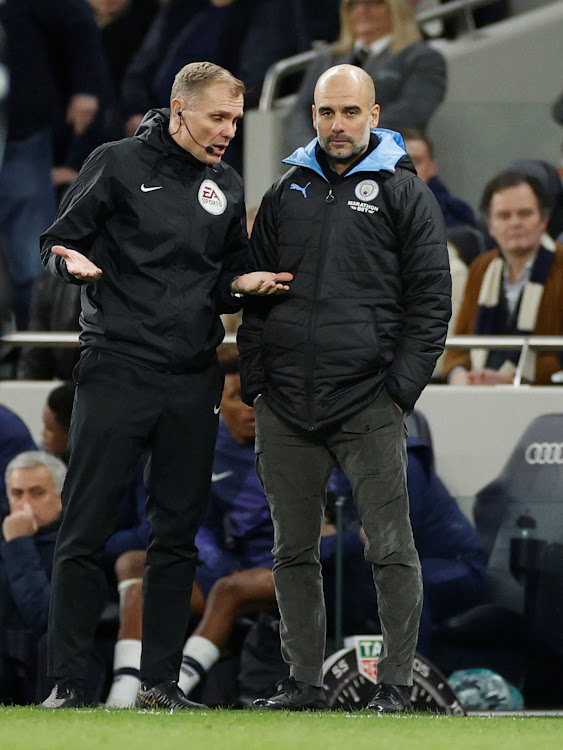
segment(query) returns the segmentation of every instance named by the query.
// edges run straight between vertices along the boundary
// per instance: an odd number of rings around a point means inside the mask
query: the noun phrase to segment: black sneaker
[[[48,697],[43,701],[41,705],[43,709],[54,709],[73,708],[85,705],[84,700],[80,697],[78,692],[73,687],[57,684],[52,690]]]
[[[404,712],[407,707],[410,706],[410,695],[411,689],[406,686],[402,686],[385,683],[381,683],[376,686],[375,691],[370,701],[367,706],[368,709],[381,713],[393,713]]]
[[[181,710],[198,709],[207,708],[202,704],[190,701],[179,687],[177,681],[169,680],[150,687],[143,683],[137,693],[136,706],[141,708],[152,709]]]
[[[271,710],[322,710],[327,708],[325,690],[321,687],[316,687],[303,682],[296,681],[292,676],[281,681],[277,686],[277,692],[269,698],[264,698],[256,699],[253,703],[253,707],[258,708],[263,708]]]

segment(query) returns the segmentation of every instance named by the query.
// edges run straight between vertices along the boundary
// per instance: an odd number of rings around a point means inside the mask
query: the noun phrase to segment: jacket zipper
[[[319,254],[316,265],[315,281],[312,299],[312,312],[308,328],[307,339],[309,346],[307,350],[305,387],[306,387],[307,409],[308,430],[311,431],[315,430],[313,423],[313,366],[316,352],[315,339],[314,333],[316,329],[316,325],[318,316],[318,307],[316,303],[322,273],[326,259],[326,249],[329,223],[328,218],[329,206],[336,200],[331,186],[328,193],[325,197],[325,209],[321,234],[321,241],[319,247]]]

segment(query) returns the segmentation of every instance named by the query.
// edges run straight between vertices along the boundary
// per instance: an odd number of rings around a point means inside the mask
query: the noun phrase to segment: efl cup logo
[[[201,206],[209,213],[215,215],[220,215],[226,210],[227,204],[227,200],[225,195],[214,181],[207,179],[202,182],[198,192],[198,199]]]
[[[358,200],[363,201],[373,201],[377,196],[379,192],[379,186],[374,180],[366,179],[358,183],[355,189],[355,195]]]

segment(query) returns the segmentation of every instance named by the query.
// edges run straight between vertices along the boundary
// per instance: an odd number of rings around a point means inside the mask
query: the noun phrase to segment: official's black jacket
[[[249,404],[262,391],[271,409],[297,426],[312,430],[339,422],[368,405],[385,385],[396,404],[411,410],[430,377],[444,344],[451,307],[451,287],[444,224],[438,204],[428,187],[417,177],[398,134],[378,128],[372,135],[373,149],[341,179],[330,184],[316,156],[316,140],[284,161],[294,165],[265,195],[253,229],[251,260],[256,268],[294,273],[290,291],[282,295],[247,302],[238,337],[244,400]]]
[[[168,132],[169,110],[153,110],[147,114],[135,137],[103,145],[91,154],[62,204],[55,222],[40,239],[43,265],[72,283],[79,283],[68,272],[64,260],[50,252],[53,245],[60,244],[83,253],[101,268],[104,275],[96,282],[82,285],[81,345],[109,349],[115,354],[141,361],[156,368],[176,372],[204,369],[215,357],[215,350],[225,334],[218,314],[237,311],[241,304],[229,294],[231,279],[247,270],[248,250],[242,182],[237,173],[225,164],[206,165],[177,145]]]

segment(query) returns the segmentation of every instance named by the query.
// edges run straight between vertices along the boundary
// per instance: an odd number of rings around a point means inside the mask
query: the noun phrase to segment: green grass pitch
[[[275,713],[216,709],[172,714],[160,711],[80,709],[49,712],[36,707],[0,707],[0,750],[301,750],[561,750],[563,746],[563,717],[458,717],[418,714],[379,717],[364,711],[355,713],[333,712]]]

